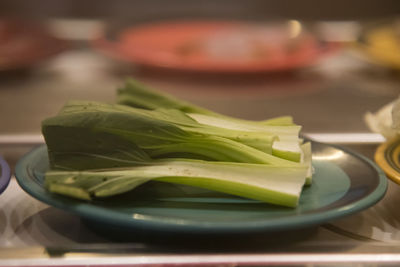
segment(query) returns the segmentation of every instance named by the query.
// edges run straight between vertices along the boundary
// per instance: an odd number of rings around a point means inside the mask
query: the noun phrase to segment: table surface
[[[368,111],[374,111],[398,96],[400,89],[400,75],[370,64],[356,56],[354,52],[347,48],[309,68],[293,73],[246,75],[203,75],[146,69],[128,64],[114,61],[93,51],[86,44],[79,42],[60,55],[27,71],[15,73],[1,73],[0,78],[0,152],[8,161],[13,169],[17,160],[40,141],[40,121],[56,113],[68,99],[82,99],[114,102],[117,87],[123,83],[125,77],[131,76],[151,86],[216,111],[241,118],[258,120],[281,115],[293,115],[296,122],[303,125],[303,133],[312,135],[319,134],[355,137],[345,145],[370,158],[382,138],[372,134],[373,142],[364,142],[353,134],[370,134],[362,117]],[[110,240],[94,232],[76,216],[46,205],[32,198],[21,190],[13,177],[8,189],[0,196],[0,266],[21,265],[74,265],[177,264],[188,265],[193,264],[250,265],[271,263],[307,265],[308,263],[337,264],[349,262],[380,263],[400,262],[400,214],[397,204],[400,200],[400,186],[390,182],[387,194],[378,204],[360,213],[310,229],[255,237],[249,236],[229,243],[225,240],[200,240],[188,242],[172,238],[161,242],[131,239],[124,242]],[[330,141],[334,143],[340,142],[341,138]]]

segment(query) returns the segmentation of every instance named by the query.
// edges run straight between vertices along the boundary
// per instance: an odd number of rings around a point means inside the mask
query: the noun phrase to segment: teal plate
[[[151,182],[138,188],[131,192],[115,197],[88,202],[81,201],[47,192],[44,187],[44,173],[49,168],[46,146],[40,146],[21,158],[16,167],[16,177],[19,184],[28,194],[52,206],[69,211],[89,221],[115,228],[142,231],[174,233],[208,234],[250,233],[294,229],[316,225],[360,211],[373,205],[383,197],[387,188],[387,179],[381,170],[365,157],[333,146],[313,142],[313,165],[315,169],[315,174],[312,186],[305,188],[301,196],[299,206],[294,209],[275,206],[260,202],[241,198],[192,187],[158,182]]]

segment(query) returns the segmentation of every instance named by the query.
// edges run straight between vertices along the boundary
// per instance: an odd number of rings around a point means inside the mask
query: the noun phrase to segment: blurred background
[[[138,21],[183,18],[191,18],[195,16],[203,18],[216,18],[257,19],[266,20],[279,19],[326,20],[341,20],[380,19],[398,15],[400,8],[398,2],[394,0],[384,0],[380,1],[372,0],[357,0],[347,1],[343,0],[331,1],[324,1],[308,0],[296,1],[284,0],[280,1],[266,0],[251,0],[247,1],[233,0],[227,0],[213,1],[209,0],[201,1],[170,0],[166,1],[154,0],[118,0],[110,2],[109,0],[89,0],[78,2],[71,0],[39,0],[33,3],[25,0],[3,0],[0,5],[2,15],[12,15],[33,18],[61,18],[111,19],[115,20],[126,18]]]
[[[0,5],[0,151],[12,164],[31,146],[41,142],[40,123],[43,119],[56,113],[67,100],[84,99],[111,102],[115,101],[116,89],[128,77],[132,77],[154,88],[222,113],[242,118],[257,120],[283,115],[292,115],[297,123],[303,125],[304,134],[337,134],[335,141],[341,143],[340,134],[346,134],[351,143],[377,143],[383,140],[378,136],[366,137],[361,134],[371,133],[364,120],[365,112],[376,110],[398,97],[400,90],[400,4],[396,0],[338,1],[241,0],[201,1],[176,0],[158,1],[118,0],[114,1],[98,0],[75,1],[71,0],[40,0],[36,1],[2,0]]]

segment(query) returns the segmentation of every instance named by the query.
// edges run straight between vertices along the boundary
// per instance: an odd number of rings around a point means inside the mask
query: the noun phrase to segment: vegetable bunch
[[[128,80],[123,88],[118,89],[118,104],[109,104],[85,101],[69,101],[56,116],[43,120],[42,130],[47,145],[51,169],[45,174],[46,187],[52,192],[86,200],[102,197],[107,197],[127,192],[151,180],[195,186],[278,205],[297,207],[303,186],[311,184],[311,145],[299,138],[300,126],[293,123],[292,117],[280,117],[258,122],[238,119],[222,115],[150,89],[134,80]]]

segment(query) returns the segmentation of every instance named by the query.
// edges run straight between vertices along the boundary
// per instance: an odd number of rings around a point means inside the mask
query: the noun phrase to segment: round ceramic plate
[[[164,22],[128,27],[119,30],[115,40],[110,40],[105,32],[99,35],[92,43],[95,49],[119,59],[145,66],[180,71],[245,73],[285,71],[296,69],[311,65],[333,51],[337,50],[337,45],[329,43],[322,43],[304,29],[299,22],[292,21],[277,24],[248,23],[237,21],[175,21],[171,22]]]
[[[0,194],[6,189],[10,181],[11,175],[9,166],[5,160],[0,156]]]
[[[375,154],[375,160],[377,163],[391,180],[400,185],[400,138],[392,141],[386,142],[379,146]]]
[[[85,219],[101,224],[120,229],[161,232],[215,234],[220,233],[243,233],[282,230],[311,226],[360,211],[376,203],[385,194],[387,187],[387,180],[383,172],[370,161],[362,156],[331,146],[313,142],[313,162],[315,173],[312,185],[304,189],[298,207],[294,209],[275,206],[260,202],[209,191],[192,187],[156,182],[150,183],[140,187],[129,193],[115,197],[88,202],[81,201],[49,193],[44,187],[44,173],[49,168],[46,146],[40,146],[23,157],[18,163],[16,169],[17,181],[24,190],[34,197],[50,205],[72,212]]]

